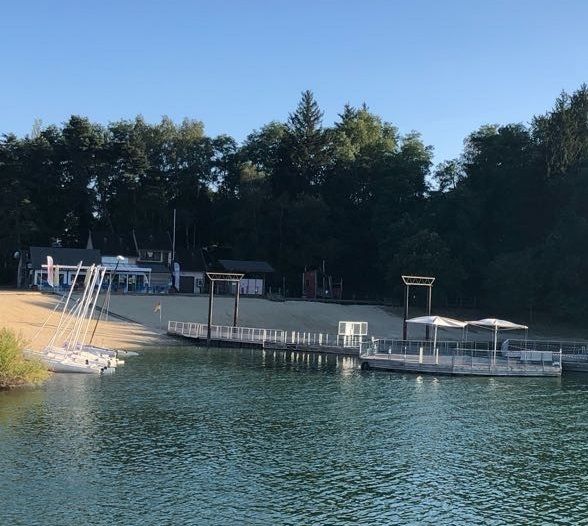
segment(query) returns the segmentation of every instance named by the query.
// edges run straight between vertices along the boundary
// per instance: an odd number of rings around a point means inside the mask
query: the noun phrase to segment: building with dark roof
[[[89,232],[87,244],[87,248],[99,248],[104,258],[115,258],[121,254],[127,263],[142,269],[149,269],[149,277],[144,272],[133,275],[123,273],[116,277],[115,288],[127,291],[139,291],[147,288],[152,291],[159,292],[166,292],[171,286],[172,249],[170,235],[165,232],[151,232],[143,230],[132,230],[126,234],[122,234],[105,231],[95,231]]]
[[[89,231],[86,246],[87,249],[99,249],[102,255],[115,257],[121,255],[125,257],[137,257],[137,252],[130,234],[124,235],[107,231]]]
[[[218,263],[224,272],[232,272],[245,274],[239,285],[241,294],[246,295],[264,295],[266,291],[266,283],[271,274],[275,272],[271,265],[265,261],[245,260],[219,259]]]
[[[270,274],[276,271],[270,266],[270,264],[264,261],[246,260],[238,260],[220,259],[218,261],[224,270],[228,272],[240,272],[248,275],[252,274],[265,276],[266,274]]]
[[[60,285],[70,285],[75,274],[76,269],[80,262],[82,263],[81,270],[82,276],[92,264],[97,265],[101,263],[101,255],[99,250],[93,249],[68,248],[58,247],[37,247],[33,246],[29,248],[29,259],[27,263],[27,273],[25,286],[35,286],[40,287],[47,282],[47,256],[51,257],[55,266],[60,267],[58,271]]]
[[[203,293],[205,288],[205,274],[207,269],[202,249],[191,250],[182,248],[176,250],[175,258],[179,265],[179,292],[197,294]]]

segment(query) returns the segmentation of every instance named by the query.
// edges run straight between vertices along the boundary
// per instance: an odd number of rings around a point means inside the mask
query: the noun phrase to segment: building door
[[[194,279],[196,279],[192,276],[180,276],[179,289],[180,293],[194,293]]]

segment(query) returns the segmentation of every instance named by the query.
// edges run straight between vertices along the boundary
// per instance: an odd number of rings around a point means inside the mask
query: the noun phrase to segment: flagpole
[[[176,208],[174,208],[173,215],[173,228],[172,249],[172,265],[175,260],[175,256],[176,236]]]

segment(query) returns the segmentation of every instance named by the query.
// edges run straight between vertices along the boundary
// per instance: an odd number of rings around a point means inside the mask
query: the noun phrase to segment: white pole
[[[79,319],[79,322],[76,329],[74,340],[74,349],[76,349],[78,341],[80,341],[80,337],[82,334],[82,328],[91,303],[94,294],[94,290],[100,273],[99,267],[95,267],[92,274],[85,303],[83,303],[82,308]],[[81,340],[81,345],[83,345],[83,340]]]
[[[78,299],[70,310],[68,314],[68,319],[64,323],[62,329],[58,332],[56,332],[56,336],[54,338],[57,340],[61,340],[61,336],[65,336],[66,332],[67,334],[70,329],[70,325],[77,319],[77,316],[81,307],[80,300]],[[71,329],[68,338],[71,338],[71,332],[74,329]]]
[[[91,282],[83,312],[76,335],[76,340],[80,342],[80,346],[84,345],[83,344],[83,339],[79,339],[83,336],[83,329],[85,321],[94,297],[95,290],[100,274],[100,267],[96,266],[94,270],[93,278]]]
[[[437,349],[436,350],[437,340],[437,333],[438,327],[436,324],[434,327],[434,343],[433,347],[435,355],[436,363],[437,364],[439,363]]]
[[[61,327],[63,320],[65,314],[72,294],[74,288],[83,262],[80,262],[77,267],[76,273],[70,288],[63,310],[54,335],[50,341],[48,345],[50,346],[54,345],[57,335]]]
[[[92,318],[94,314],[95,309],[100,292],[103,282],[104,277],[107,269],[103,267],[100,275],[97,292],[96,292],[90,313],[88,319],[82,340],[81,341],[82,346],[84,345]]]
[[[496,362],[497,342],[497,334],[498,328],[499,327],[495,326],[494,337],[494,344],[493,361],[494,365]]]
[[[176,235],[176,208],[174,208],[173,219],[173,231],[172,252],[172,265],[175,260],[175,255]],[[179,284],[175,284],[178,288],[179,290]]]
[[[95,265],[93,265],[86,271],[85,282],[85,286],[83,294],[79,304],[79,311],[76,315],[77,317],[76,321],[72,330],[71,336],[74,341],[68,341],[68,350],[71,350],[73,342],[75,349],[75,340],[77,339],[78,325],[81,321],[86,300],[89,288],[93,280],[94,271]]]

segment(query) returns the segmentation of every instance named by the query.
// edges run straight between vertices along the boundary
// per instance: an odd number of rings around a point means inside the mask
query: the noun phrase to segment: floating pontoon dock
[[[588,373],[588,342],[564,342],[517,340],[508,339],[501,342],[495,354],[492,342],[466,341],[438,341],[433,352],[433,341],[371,339],[364,335],[346,335],[285,330],[211,325],[211,336],[209,341],[207,323],[168,321],[168,335],[188,339],[193,345],[202,346],[261,348],[277,350],[291,350],[351,356],[359,357],[362,368],[381,369],[407,372],[458,375],[497,376],[560,376],[562,372],[575,371]]]
[[[377,339],[361,345],[359,358],[362,369],[379,369],[420,373],[485,376],[560,376],[562,371],[562,354],[560,350],[537,350],[526,342],[522,345],[510,346],[510,352],[504,353],[500,350],[497,354],[489,344],[477,342],[456,342],[440,341],[434,348],[431,341],[407,341],[383,339]]]

